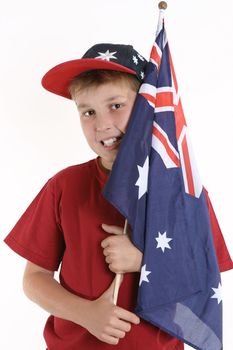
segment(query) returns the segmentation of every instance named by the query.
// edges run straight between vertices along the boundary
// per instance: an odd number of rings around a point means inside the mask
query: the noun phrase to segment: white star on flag
[[[141,79],[144,79],[145,74],[142,70],[140,73]]]
[[[148,278],[146,277],[152,272],[150,271],[146,271],[146,263],[141,269],[140,279],[139,286],[140,286],[143,281],[148,282],[149,282]]]
[[[133,60],[136,65],[138,64],[138,60],[136,56],[133,56]]]
[[[148,155],[144,163],[143,167],[137,165],[139,174],[139,177],[135,185],[139,187],[138,195],[138,199],[139,199],[147,192],[148,182],[149,163],[149,158]]]
[[[116,59],[118,58],[113,55],[117,53],[117,51],[115,52],[109,52],[109,50],[108,50],[104,53],[98,52],[99,56],[95,57],[96,58],[102,59],[103,60],[110,61],[110,59]]]
[[[158,243],[156,248],[161,248],[163,252],[164,252],[166,248],[171,249],[171,246],[170,248],[169,243],[172,239],[173,238],[169,238],[166,236],[167,234],[165,231],[162,235],[159,231],[158,234],[159,236],[156,238],[155,238]]]
[[[213,298],[214,298],[218,300],[218,305],[222,300],[222,287],[220,281],[218,287],[219,288],[212,288],[212,290],[216,293],[210,297]]]

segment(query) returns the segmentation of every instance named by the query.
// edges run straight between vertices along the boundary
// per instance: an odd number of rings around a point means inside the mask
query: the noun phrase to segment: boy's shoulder
[[[84,178],[95,175],[96,171],[96,159],[93,159],[86,162],[79,164],[69,166],[57,172],[51,179],[52,180],[60,182],[60,181],[67,180],[74,178],[77,180],[79,178]]]
[[[69,166],[61,170],[48,180],[46,187],[50,189],[53,192],[57,192],[59,193],[68,190],[71,192],[77,190],[86,192],[91,188],[93,183],[95,188],[98,182],[102,186],[106,183],[107,179],[107,174],[101,170],[98,157],[91,160],[80,164]]]

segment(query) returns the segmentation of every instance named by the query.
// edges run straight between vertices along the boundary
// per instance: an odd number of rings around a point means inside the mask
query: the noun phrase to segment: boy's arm
[[[140,320],[136,315],[126,310],[114,305],[112,299],[113,299],[114,281],[110,286],[98,299],[91,301],[77,296],[71,293],[61,286],[54,278],[54,273],[30,262],[28,262],[25,269],[23,281],[23,285],[24,291],[27,297],[51,314],[60,318],[71,321],[87,329],[89,332],[100,340],[109,344],[117,344],[120,338],[124,337],[126,332],[130,331],[131,323],[138,324]]]

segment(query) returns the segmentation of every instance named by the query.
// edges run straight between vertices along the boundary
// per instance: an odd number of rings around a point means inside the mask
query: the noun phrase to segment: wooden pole
[[[121,273],[117,273],[115,279],[114,291],[113,296],[113,302],[115,306],[117,303],[118,295],[121,281],[122,275]],[[123,234],[127,234],[128,222],[126,218],[124,226]]]
[[[123,274],[117,273],[115,277],[115,281],[113,297],[113,302],[116,306],[117,303],[118,295],[121,281],[122,275]],[[160,1],[158,5],[159,10],[166,10],[167,8],[167,3],[164,1]],[[127,234],[128,222],[126,218],[123,233],[123,234]]]

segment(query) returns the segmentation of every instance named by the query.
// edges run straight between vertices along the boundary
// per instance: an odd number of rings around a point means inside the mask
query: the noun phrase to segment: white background
[[[77,113],[72,102],[46,92],[40,85],[40,80],[44,73],[53,66],[63,61],[78,58],[92,45],[99,42],[130,43],[148,59],[158,17],[157,0],[92,0],[78,1],[42,0],[38,1],[24,0],[1,0],[0,23],[0,67],[1,71],[0,98],[0,252],[1,280],[0,317],[1,327],[0,348],[6,350],[38,350],[45,349],[42,334],[46,313],[25,298],[22,291],[21,282],[25,261],[12,252],[2,241],[22,213],[48,178],[64,167],[85,161],[93,157],[81,133]],[[169,7],[166,13],[166,25],[184,108],[199,168],[203,182],[208,189],[229,249],[233,257],[232,216],[232,205],[231,200],[233,196],[232,182],[233,174],[232,160],[233,140],[232,134],[233,124],[232,106],[233,18],[233,7],[232,0],[219,1],[215,0],[168,0]],[[224,290],[224,350],[232,350],[231,336],[233,319],[232,289],[233,285],[232,272],[227,272],[222,275]]]

